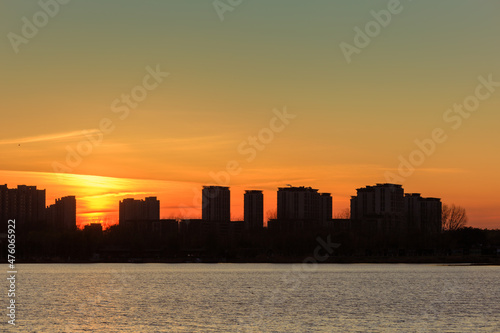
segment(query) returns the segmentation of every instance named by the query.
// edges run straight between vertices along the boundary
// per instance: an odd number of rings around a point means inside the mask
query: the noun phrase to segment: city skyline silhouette
[[[203,185],[199,193],[199,198],[201,198],[200,206],[187,210],[181,210],[182,213],[176,216],[172,215],[166,217],[160,206],[161,200],[157,200],[157,196],[143,196],[141,197],[124,195],[123,199],[114,201],[117,220],[86,220],[83,223],[79,216],[83,215],[79,210],[79,205],[74,203],[72,208],[75,212],[75,218],[70,224],[74,224],[77,228],[81,229],[90,224],[100,223],[106,229],[113,225],[117,225],[121,219],[122,205],[129,201],[133,204],[147,201],[149,197],[157,201],[155,209],[157,209],[154,219],[172,219],[181,220],[198,219],[203,218],[203,212],[206,207],[203,200],[209,195],[204,192],[212,188],[227,189],[226,217],[221,220],[234,221],[239,221],[244,220],[244,215],[247,211],[245,208],[246,202],[242,207],[242,212],[233,212],[234,207],[230,202],[234,195],[231,195],[231,187],[218,185]],[[347,211],[351,211],[353,203],[352,198],[348,209],[334,210],[335,197],[330,193],[321,192],[309,186],[293,186],[287,183],[285,187],[278,187],[275,194],[276,200],[276,206],[265,208],[264,201],[265,196],[264,191],[255,189],[249,190],[244,190],[244,198],[253,193],[260,194],[259,219],[263,220],[263,226],[267,226],[267,222],[280,216],[283,218],[289,215],[285,215],[284,210],[279,210],[280,200],[280,195],[290,191],[304,190],[305,191],[311,191],[318,196],[318,206],[313,208],[318,215],[317,219],[321,219],[326,220],[334,218],[338,218]],[[39,195],[43,195],[43,208],[50,216],[49,209],[53,208],[54,204],[50,204],[47,198],[47,190],[39,188],[35,185],[28,186],[24,185],[17,185],[17,188],[9,189],[7,184],[0,186],[1,194],[0,199],[8,203],[8,191],[15,191],[26,188],[39,192]],[[79,197],[72,195],[66,195],[62,197],[54,199],[55,204],[68,198],[79,203]],[[329,200],[325,209],[319,206],[323,197],[327,195]],[[7,219],[9,214],[5,212],[5,207],[0,205],[0,211]],[[150,219],[148,215],[140,216],[136,214],[136,219]],[[292,206],[298,204],[295,202],[291,202]],[[363,190],[365,188],[360,188],[355,191]],[[201,216],[195,212],[202,212]],[[368,184],[366,188],[372,188]],[[376,184],[377,187],[383,184]],[[215,218],[216,221],[221,218]],[[403,185],[395,185],[400,187]],[[351,198],[355,197],[355,193]],[[282,207],[286,206],[282,203]],[[288,209],[293,210],[293,207]]]
[[[161,202],[154,195],[143,198],[129,197],[119,201],[119,223],[107,226],[97,222],[77,226],[76,220],[78,199],[74,196],[66,196],[55,200],[54,205],[46,202],[46,190],[20,184],[16,188],[0,185],[0,218],[15,224],[17,232],[16,243],[20,244],[17,259],[26,262],[191,262],[293,262],[310,253],[314,239],[327,239],[328,255],[322,258],[331,262],[453,262],[465,258],[478,262],[495,262],[500,230],[479,229],[468,226],[467,211],[461,207],[443,205],[440,198],[424,196],[420,193],[406,193],[401,184],[379,183],[356,189],[356,195],[352,196],[350,214],[335,217],[332,210],[333,196],[312,187],[288,185],[277,189],[277,205],[274,213],[264,219],[264,193],[259,190],[246,190],[244,194],[244,219],[231,219],[231,201],[230,186],[205,185],[200,189],[202,218],[181,217],[161,218]],[[5,226],[0,232],[0,243],[4,242],[7,235]],[[8,255],[5,251],[0,251],[0,257]]]

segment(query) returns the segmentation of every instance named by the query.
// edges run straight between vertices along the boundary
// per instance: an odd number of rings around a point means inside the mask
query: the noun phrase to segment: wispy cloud
[[[468,172],[468,170],[460,168],[415,168],[415,170],[420,172],[435,173],[461,173]],[[396,168],[379,168],[379,170],[388,171],[397,171],[400,169]]]
[[[78,198],[81,199],[86,200],[89,199],[94,199],[110,197],[118,197],[134,195],[149,195],[154,193],[152,192],[118,192],[114,193],[108,193],[96,195],[86,196],[82,196]]]
[[[221,135],[211,135],[209,136],[185,137],[167,137],[159,139],[155,139],[149,140],[149,142],[158,143],[184,144],[187,143],[200,142],[211,141],[211,142],[215,141],[219,141],[225,137]]]
[[[435,173],[461,173],[468,172],[468,170],[459,168],[420,168],[422,169],[417,169],[424,172]]]
[[[85,210],[80,209],[79,211],[79,215],[84,216],[91,216],[100,215],[108,213],[108,214],[112,214],[116,213],[116,209],[109,208],[111,209],[103,209],[93,210],[83,209]]]
[[[159,145],[169,150],[176,150],[185,151],[190,149],[193,150],[199,150],[205,148],[213,148],[217,146],[229,146],[231,147],[235,145],[235,140],[230,139],[221,135],[214,135],[210,136],[186,137],[173,138],[175,137],[139,140],[132,142],[127,144],[131,146],[141,146],[141,150],[143,150],[147,147],[157,150]]]
[[[18,144],[29,143],[34,143],[54,141],[60,141],[65,140],[82,138],[87,135],[91,135],[100,131],[97,129],[92,129],[88,130],[81,130],[61,133],[57,133],[47,134],[36,136],[25,137],[13,139],[8,139],[0,140],[0,145]]]
[[[10,179],[8,178],[22,179],[22,182],[27,182],[31,184],[39,183],[50,184],[60,184],[71,187],[85,187],[97,189],[104,189],[115,188],[120,190],[123,189],[128,189],[140,186],[144,187],[154,185],[153,188],[159,188],[182,184],[193,184],[201,186],[202,184],[196,181],[165,178],[147,178],[113,177],[84,174],[62,173],[31,171],[5,170],[0,169],[0,178]],[[146,195],[153,192],[145,192]]]

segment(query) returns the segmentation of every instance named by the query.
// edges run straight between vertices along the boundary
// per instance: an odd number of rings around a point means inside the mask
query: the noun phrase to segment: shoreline
[[[229,264],[303,264],[307,257],[301,258],[289,258],[282,257],[263,260],[252,260],[234,259],[230,260],[223,258],[199,258],[196,260],[185,258],[156,259],[148,258],[119,259],[97,260],[68,260],[46,259],[18,260],[16,264],[123,264],[125,263],[134,264],[218,264],[222,263]],[[425,264],[451,266],[500,266],[500,257],[489,257],[485,258],[477,257],[467,257],[462,256],[458,257],[332,257],[327,260],[317,263],[322,265],[331,264]]]

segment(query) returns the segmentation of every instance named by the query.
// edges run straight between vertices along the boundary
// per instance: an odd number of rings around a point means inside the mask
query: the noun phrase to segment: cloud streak
[[[432,173],[461,173],[468,172],[466,169],[456,168],[415,168],[416,171]],[[396,168],[380,168],[380,170],[389,171],[397,171],[400,169]]]
[[[25,137],[21,138],[0,140],[0,145],[20,144],[29,143],[35,143],[56,141],[60,141],[74,139],[82,138],[87,135],[91,135],[100,131],[97,129],[91,129],[89,130],[82,130],[74,131],[59,133],[47,134],[36,136]]]
[[[97,199],[101,198],[114,197],[131,196],[144,195],[148,195],[155,194],[152,192],[118,192],[116,193],[108,193],[96,195],[86,196],[80,196],[79,198],[83,200]]]

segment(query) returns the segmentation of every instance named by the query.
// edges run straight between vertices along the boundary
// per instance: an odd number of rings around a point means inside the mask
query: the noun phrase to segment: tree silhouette
[[[443,230],[448,231],[452,231],[460,229],[465,227],[468,221],[468,220],[465,208],[452,204],[451,206],[443,205],[442,210],[442,226]]]
[[[268,220],[273,219],[277,219],[277,210],[275,209],[273,210],[268,210],[266,213],[266,217]]]
[[[350,213],[350,209],[348,208],[346,208],[342,210],[335,214],[334,218],[337,219],[350,219],[351,215]]]

